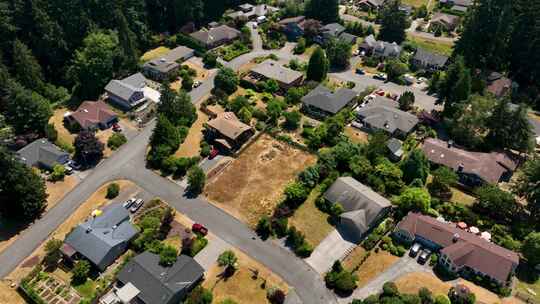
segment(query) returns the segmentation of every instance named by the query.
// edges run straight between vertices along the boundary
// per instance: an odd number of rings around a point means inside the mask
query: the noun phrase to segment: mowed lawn
[[[408,35],[408,40],[415,43],[418,47],[437,53],[447,56],[449,56],[452,54],[452,50],[454,43],[452,42],[442,41],[423,37]]]
[[[146,62],[156,58],[160,57],[164,55],[170,51],[170,48],[163,46],[161,46],[156,48],[146,52],[146,53],[142,55],[140,59],[142,62]]]
[[[283,191],[287,184],[293,181],[299,172],[316,162],[316,156],[292,147],[285,143],[276,140],[265,133],[252,144],[234,161],[221,173],[214,178],[208,181],[204,193],[207,198],[219,207],[254,227],[261,216],[270,214],[282,198]]]
[[[437,0],[402,0],[402,4],[404,5],[408,5],[414,7],[421,7],[422,5],[426,5],[427,8],[428,6],[428,9],[431,9],[435,4]]]
[[[318,209],[315,203],[320,194],[320,190],[317,186],[310,194],[307,200],[296,210],[294,215],[289,219],[289,225],[294,226],[305,234],[308,242],[315,247],[335,228],[329,224],[327,220],[329,216]]]

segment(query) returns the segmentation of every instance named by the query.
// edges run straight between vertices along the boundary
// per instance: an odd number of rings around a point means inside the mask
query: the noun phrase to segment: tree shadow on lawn
[[[516,276],[519,280],[528,284],[533,284],[537,283],[540,278],[540,271],[535,270],[534,266],[529,265],[526,263],[520,263],[516,271]]]
[[[27,228],[32,222],[29,222],[22,219],[9,218],[5,218],[0,215],[0,242],[8,241],[9,240]]]

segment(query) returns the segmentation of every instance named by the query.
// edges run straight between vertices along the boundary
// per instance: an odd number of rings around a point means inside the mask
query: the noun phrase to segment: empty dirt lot
[[[255,226],[259,218],[265,214],[269,214],[280,201],[285,186],[294,179],[300,171],[316,162],[315,156],[292,147],[285,143],[276,140],[265,134],[249,147],[221,173],[207,183],[204,193],[208,199],[231,214],[253,226]]]

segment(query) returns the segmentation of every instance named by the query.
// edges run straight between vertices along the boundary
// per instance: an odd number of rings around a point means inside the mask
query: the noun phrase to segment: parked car
[[[82,165],[73,160],[71,160],[66,164],[70,167],[75,170],[80,170],[82,167]]]
[[[129,199],[123,203],[123,207],[127,209],[129,209],[133,204],[136,200],[136,198],[131,198]]]
[[[409,74],[405,74],[403,77],[403,78],[405,81],[407,85],[412,85],[416,81],[415,77]]]
[[[353,56],[358,56],[360,54],[360,50],[356,50],[353,52]]]
[[[375,79],[381,80],[383,81],[387,81],[387,75],[384,73],[379,73],[377,74],[376,74],[372,77]]]
[[[414,257],[413,258],[417,256],[421,249],[421,245],[418,243],[414,243],[410,250],[409,255],[410,257]]]
[[[130,210],[133,213],[137,212],[144,203],[145,202],[141,199],[137,199],[133,204]]]
[[[115,132],[121,132],[122,130],[121,126],[117,123],[114,123],[112,126],[112,130]]]
[[[66,164],[64,167],[65,171],[65,174],[68,175],[74,174],[73,173],[74,171],[72,167]]]
[[[418,262],[421,264],[425,264],[426,262],[429,258],[431,254],[431,251],[428,249],[424,249],[418,258]]]
[[[193,88],[195,88],[199,87],[202,83],[201,81],[195,81],[193,84]]]
[[[375,91],[374,94],[384,97],[385,95],[385,94],[384,90],[380,89],[379,89]]]
[[[363,69],[357,68],[356,70],[356,74],[363,75],[365,74],[365,71]]]
[[[201,224],[199,223],[194,223],[192,226],[192,231],[198,233],[202,234],[203,235],[207,235],[208,231],[208,229]]]
[[[218,150],[214,147],[213,147],[208,158],[211,159],[213,159],[215,157],[219,154],[219,150]]]

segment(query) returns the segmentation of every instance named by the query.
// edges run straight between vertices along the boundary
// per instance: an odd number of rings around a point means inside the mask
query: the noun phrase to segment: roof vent
[[[454,243],[458,241],[460,237],[461,236],[457,233],[456,232],[453,236],[452,240]]]
[[[88,113],[88,110],[86,109],[82,109],[83,112]]]

